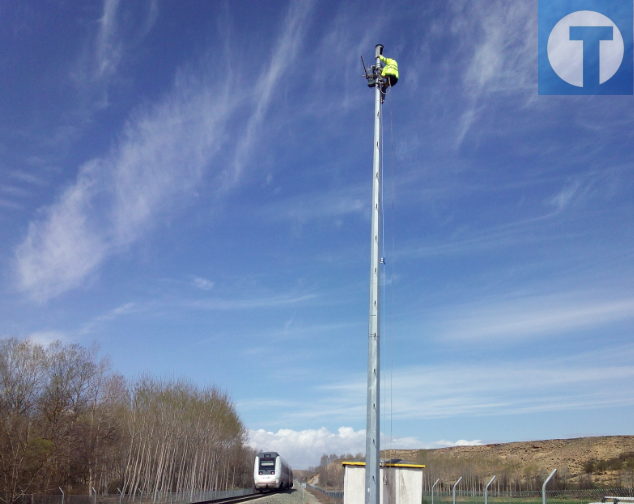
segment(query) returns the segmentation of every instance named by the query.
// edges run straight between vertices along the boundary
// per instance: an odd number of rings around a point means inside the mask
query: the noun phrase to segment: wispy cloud
[[[270,222],[283,221],[289,221],[300,224],[304,224],[315,219],[332,218],[344,216],[350,214],[369,214],[366,195],[364,191],[365,187],[352,186],[344,188],[337,188],[329,191],[289,197],[258,209]]]
[[[114,74],[121,58],[122,49],[120,40],[117,36],[117,28],[116,19],[119,6],[119,0],[105,0],[103,8],[103,14],[99,22],[99,30],[97,39],[95,55],[96,67],[96,76],[99,78],[107,78]]]
[[[514,415],[541,412],[572,411],[634,405],[630,384],[634,378],[634,366],[631,362],[634,345],[618,346],[570,356],[472,362],[444,362],[435,364],[394,368],[391,386],[393,393],[391,414],[395,420],[419,420],[473,416]],[[240,408],[251,410],[260,408],[258,416],[262,425],[304,425],[308,422],[322,422],[326,424],[334,418],[342,422],[354,422],[365,415],[365,395],[367,384],[365,375],[357,375],[346,380],[317,386],[314,395],[308,393],[305,402],[299,399],[275,409],[275,417],[269,418],[266,414],[266,398],[261,398],[259,403],[245,402]],[[382,399],[387,400],[385,391]]]
[[[10,177],[14,178],[27,183],[38,186],[44,186],[48,183],[42,178],[27,172],[19,170],[14,170],[9,173]]]
[[[299,50],[305,20],[310,9],[310,3],[297,1],[291,5],[270,62],[253,88],[246,88],[244,93],[236,92],[237,83],[228,75],[219,83],[208,66],[179,72],[173,89],[165,98],[153,105],[137,109],[125,126],[118,143],[105,157],[92,160],[81,167],[76,182],[63,193],[57,202],[44,210],[44,217],[30,224],[27,238],[16,250],[17,288],[41,302],[77,287],[94,274],[107,258],[124,250],[155,227],[159,214],[194,189],[198,181],[211,170],[225,182],[225,189],[238,183],[252,145],[256,142],[275,87]],[[227,138],[224,131],[231,112],[242,103],[229,99],[229,90],[234,91],[230,96],[255,97],[256,108],[247,122],[245,135],[238,141],[234,166],[228,179],[221,163],[213,164],[214,157]],[[103,72],[108,73],[119,57],[116,35],[117,0],[105,0],[98,46]]]
[[[104,236],[100,235],[96,229],[88,225],[89,213],[97,182],[92,180],[92,171],[89,167],[84,170],[77,183],[65,191],[58,203],[48,209],[46,220],[31,223],[26,240],[16,249],[16,267],[19,288],[30,293],[34,299],[43,301],[80,284],[82,280],[99,265],[107,253],[107,245]]]
[[[479,228],[475,230],[465,230],[449,238],[445,238],[442,243],[431,243],[420,246],[410,246],[406,244],[400,248],[399,256],[407,258],[418,257],[451,256],[462,255],[494,250],[500,250],[513,247],[524,246],[546,242],[556,243],[571,238],[571,233],[548,234],[544,232],[534,232],[535,224],[547,222],[555,216],[557,211],[553,211],[541,215],[489,228]]]
[[[77,181],[63,193],[59,200],[45,211],[45,217],[30,224],[27,238],[16,250],[16,267],[19,289],[30,294],[32,298],[43,301],[78,286],[98,268],[106,258],[126,248],[154,226],[159,212],[192,189],[202,176],[210,161],[222,144],[224,122],[232,107],[217,90],[213,93],[207,80],[180,74],[171,94],[152,107],[139,110],[128,122],[118,145],[104,158],[92,160],[81,167]]]
[[[288,73],[301,48],[307,18],[312,8],[312,1],[294,0],[283,23],[284,28],[271,55],[271,59],[259,77],[256,85],[255,108],[248,120],[245,133],[238,143],[232,168],[225,173],[225,186],[230,187],[236,184],[240,177],[255,145],[262,125],[275,93],[279,91],[283,76]]]
[[[0,207],[1,207],[14,210],[19,210],[23,209],[23,205],[16,202],[12,200],[0,197]]]
[[[620,347],[556,358],[516,360],[512,362],[452,363],[448,362],[437,365],[415,366],[394,370],[393,418],[412,419],[444,418],[465,415],[483,416],[505,414],[521,414],[533,412],[591,409],[613,406],[632,406],[634,399],[629,392],[629,384],[634,377],[634,368],[630,360],[634,347],[629,345]],[[327,387],[333,394],[341,394],[349,400],[363,392],[365,380],[360,380]],[[612,366],[605,368],[603,362],[610,362]]]
[[[472,46],[473,55],[464,75],[464,85],[468,92],[476,96],[482,93],[504,90],[515,90],[535,87],[533,80],[535,66],[527,62],[535,60],[535,47],[537,32],[536,13],[530,4],[518,2],[512,4],[499,0],[488,4],[484,7],[464,4],[460,2],[453,5],[463,7],[462,16],[456,17],[459,26],[454,27],[463,30],[471,30],[473,38],[467,39]]]
[[[215,298],[211,299],[184,300],[179,303],[181,306],[204,310],[237,310],[261,308],[269,308],[273,307],[298,304],[315,299],[316,294],[304,294],[299,296],[281,295],[271,295],[242,299]]]
[[[461,2],[449,2],[450,28],[453,33],[460,33],[460,40],[465,41],[455,49],[453,68],[465,68],[461,75],[463,92],[466,99],[464,109],[459,118],[456,133],[455,146],[459,147],[470,130],[478,121],[481,113],[486,109],[482,99],[492,93],[509,92],[516,93],[534,88],[535,50],[537,29],[535,12],[529,3],[511,3],[498,0],[483,5],[478,5]],[[527,94],[526,99],[529,100],[531,95]]]
[[[51,344],[57,341],[67,342],[71,339],[65,332],[59,331],[38,331],[32,333],[27,336],[27,339],[31,340],[32,342],[42,346],[47,347]]]
[[[214,282],[204,278],[200,277],[195,277],[192,281],[192,285],[196,287],[197,288],[204,290],[211,290],[214,286]]]
[[[597,295],[582,297],[578,294],[547,295],[526,295],[510,296],[503,299],[478,302],[464,306],[456,305],[445,311],[439,311],[434,314],[430,329],[436,338],[446,341],[494,341],[513,344],[525,339],[557,335],[564,338],[571,330],[594,328],[607,324],[634,318],[634,298],[610,299],[597,300]]]
[[[554,196],[547,201],[548,204],[555,207],[558,211],[562,211],[576,203],[582,202],[589,195],[592,184],[588,182],[584,184],[582,180],[579,178],[567,184]]]
[[[129,314],[133,313],[138,310],[136,303],[130,302],[117,307],[102,315],[96,316],[83,325],[78,332],[78,335],[84,336],[93,332],[99,327],[107,323]]]

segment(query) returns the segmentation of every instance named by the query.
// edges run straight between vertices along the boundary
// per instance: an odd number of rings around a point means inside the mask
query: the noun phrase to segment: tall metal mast
[[[368,79],[369,86],[374,82],[375,94],[374,140],[371,236],[370,294],[369,315],[368,372],[367,393],[367,412],[365,486],[365,504],[379,504],[381,488],[380,471],[380,342],[379,310],[380,250],[379,246],[380,226],[380,217],[381,149],[381,119],[380,62],[383,46],[379,44],[375,49],[375,64],[373,68],[373,79]]]

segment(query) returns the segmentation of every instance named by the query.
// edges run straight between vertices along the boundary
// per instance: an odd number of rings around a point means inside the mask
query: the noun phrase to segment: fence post
[[[488,483],[485,488],[484,496],[484,500],[485,504],[488,504],[488,489],[489,487],[495,479],[497,477],[494,475],[490,481]]]
[[[117,489],[120,495],[119,498],[119,504],[121,504],[122,499],[122,495],[123,495],[121,490],[118,487]]]
[[[92,488],[94,495],[94,504],[97,504],[97,493],[94,487],[92,487]]]
[[[453,487],[453,504],[456,504],[456,488],[459,483],[462,479],[462,475],[456,482]]]
[[[61,487],[58,487],[59,489],[62,493],[62,504],[64,504],[65,499],[65,495],[63,489],[62,491]]]
[[[546,504],[546,486],[547,484],[554,475],[557,469],[554,469],[547,478],[542,486],[542,504]]]
[[[431,489],[431,504],[433,504],[434,500],[434,488],[436,485],[440,480],[440,478],[438,478],[432,486]]]

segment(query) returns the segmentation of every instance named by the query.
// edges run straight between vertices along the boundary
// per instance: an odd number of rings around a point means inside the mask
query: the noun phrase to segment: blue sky
[[[360,54],[369,62],[378,42],[399,64],[401,78],[384,106],[385,279],[382,294],[383,447],[413,448],[593,435],[634,434],[634,203],[634,102],[632,96],[537,96],[537,1],[319,2],[123,2],[15,2],[0,5],[0,336],[99,344],[115,370],[132,379],[146,372],[220,386],[231,394],[256,446],[280,451],[297,468],[318,464],[320,454],[364,451],[373,112],[373,93],[361,76]]]

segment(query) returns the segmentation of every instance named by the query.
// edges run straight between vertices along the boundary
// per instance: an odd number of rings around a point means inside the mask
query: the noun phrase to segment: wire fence
[[[585,504],[601,502],[607,497],[623,497],[630,498],[634,497],[634,488],[621,488],[570,490],[546,490],[546,501],[555,504]],[[538,490],[533,491],[499,492],[490,491],[487,499],[489,504],[531,504],[542,503],[542,493]],[[484,504],[484,491],[472,491],[456,494],[456,504]],[[434,504],[446,504],[453,503],[453,496],[451,490],[442,492],[434,492],[433,499]],[[422,504],[432,504],[431,492],[424,492]]]
[[[253,488],[225,491],[211,491],[207,492],[195,491],[169,492],[158,492],[150,495],[138,493],[134,494],[63,495],[38,495],[23,494],[13,504],[177,504],[187,504],[210,500],[241,496],[253,493]],[[586,504],[602,502],[607,497],[628,498],[623,504],[634,498],[634,488],[621,488],[570,490],[546,490],[546,500],[552,504]],[[541,491],[496,492],[488,492],[488,504],[542,504],[542,496]],[[457,492],[455,504],[484,504],[484,491]],[[433,504],[453,504],[453,495],[451,491],[443,491],[433,493]],[[310,488],[334,499],[340,500],[344,499],[344,492],[326,490],[315,485],[307,484]],[[432,496],[430,492],[423,492],[422,504],[432,504]]]
[[[211,491],[205,492],[192,490],[179,492],[157,492],[150,495],[141,493],[131,494],[124,494],[62,495],[22,494],[13,504],[145,504],[188,504],[203,501],[248,495],[254,492],[253,488],[224,491]]]
[[[611,497],[626,498],[630,499],[634,498],[634,489],[630,488],[616,487],[618,488],[571,490],[546,490],[546,500],[552,504],[587,504],[601,502]],[[542,493],[538,490],[534,491],[497,492],[489,492],[487,498],[488,504],[542,504]],[[484,491],[467,491],[456,494],[456,504],[484,504]],[[453,495],[451,491],[434,492],[433,499],[433,504],[453,504]],[[310,488],[336,499],[344,499],[344,491],[328,491],[315,485],[307,484]],[[432,500],[430,492],[423,492],[422,504],[431,504]],[[620,504],[626,504],[625,500]]]
[[[307,483],[307,486],[317,491],[334,498],[337,499],[343,499],[344,497],[344,492],[342,491],[329,491],[313,485]]]

